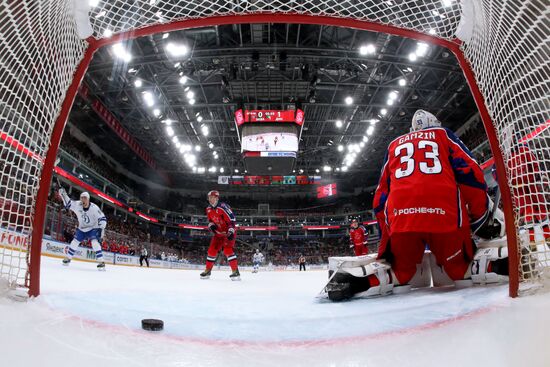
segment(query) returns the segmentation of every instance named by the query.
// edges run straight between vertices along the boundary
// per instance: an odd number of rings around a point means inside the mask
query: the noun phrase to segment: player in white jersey
[[[259,267],[264,260],[264,255],[258,250],[260,249],[256,249],[256,251],[254,255],[253,256],[253,263],[254,265],[252,273],[257,273],[259,269]]]
[[[99,263],[97,266],[98,270],[105,270],[105,265],[100,242],[102,241],[107,223],[105,216],[99,207],[95,204],[90,202],[90,196],[88,192],[83,192],[80,196],[80,201],[71,200],[63,188],[60,188],[58,192],[62,199],[65,208],[69,209],[75,213],[78,219],[78,226],[74,238],[71,242],[67,253],[67,257],[63,260],[63,264],[67,266],[70,262],[78,247],[81,242],[89,239],[96,254],[96,259]]]

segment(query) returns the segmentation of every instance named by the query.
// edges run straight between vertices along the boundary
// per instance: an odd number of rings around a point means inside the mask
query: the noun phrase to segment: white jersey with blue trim
[[[264,255],[261,253],[255,253],[253,256],[253,262],[258,263],[262,263],[264,259]]]
[[[66,204],[66,208],[71,210],[74,214],[75,213],[78,219],[78,227],[81,231],[86,232],[92,229],[105,229],[107,224],[106,217],[98,206],[94,203],[90,203],[87,209],[84,208],[82,202],[80,201],[71,200],[68,206]]]

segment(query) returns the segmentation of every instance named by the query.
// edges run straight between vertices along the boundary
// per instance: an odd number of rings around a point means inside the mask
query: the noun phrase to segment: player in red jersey
[[[375,193],[373,207],[383,234],[377,260],[367,259],[359,261],[343,258],[334,258],[342,264],[334,269],[325,289],[330,300],[340,300],[359,294],[365,297],[405,292],[411,287],[409,283],[417,271],[417,263],[421,265],[426,247],[430,249],[437,263],[453,281],[467,285],[474,283],[486,284],[506,280],[508,272],[506,247],[494,246],[476,251],[472,238],[472,232],[483,238],[502,237],[504,228],[499,212],[495,211],[493,220],[487,220],[493,213],[493,204],[487,194],[487,189],[482,170],[464,145],[450,130],[441,127],[441,123],[432,114],[418,109],[413,118],[411,132],[394,139],[389,145],[384,162],[379,183]]]
[[[379,184],[376,190],[374,201],[374,209],[380,226],[385,226],[389,236],[389,240],[378,254],[389,261],[399,284],[407,284],[416,272],[416,265],[421,262],[425,247],[428,246],[440,265],[452,280],[461,280],[465,277],[474,254],[474,245],[472,241],[470,229],[477,231],[485,222],[488,216],[491,202],[488,196],[482,170],[464,145],[450,130],[441,127],[440,122],[431,114],[420,109],[414,114],[411,132],[395,139],[389,145]]]
[[[230,276],[231,280],[240,280],[240,274],[238,268],[237,260],[234,249],[236,238],[235,217],[229,206],[225,203],[219,203],[219,191],[211,191],[207,194],[209,205],[206,209],[206,213],[209,224],[208,227],[213,234],[208,251],[206,263],[206,270],[200,274],[201,279],[208,279],[210,275],[219,251],[223,249],[232,270],[232,274]]]
[[[359,256],[368,254],[368,249],[367,245],[368,239],[368,233],[364,226],[358,224],[358,221],[355,219],[353,219],[350,226],[350,248],[353,248],[355,255]]]
[[[540,227],[545,240],[550,240],[550,210],[547,199],[544,193],[544,187],[549,187],[550,180],[541,170],[537,158],[532,152],[527,144],[521,143],[513,148],[507,165],[510,173],[513,196],[515,206],[519,209],[519,214],[520,226],[525,226],[529,231],[531,239],[529,240],[534,241],[534,227]]]

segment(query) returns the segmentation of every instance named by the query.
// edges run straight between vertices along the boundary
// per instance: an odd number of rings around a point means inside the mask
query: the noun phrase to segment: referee
[[[144,266],[143,265],[143,264],[144,259],[148,268],[149,266],[148,255],[147,248],[146,250],[145,246],[142,246],[140,253],[140,260],[139,258],[140,263],[140,267]]]

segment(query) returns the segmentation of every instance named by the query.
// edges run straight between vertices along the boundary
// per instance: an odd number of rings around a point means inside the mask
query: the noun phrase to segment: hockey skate
[[[235,271],[234,270],[230,276],[230,279],[233,281],[239,281],[241,280],[239,271],[237,268]]]
[[[66,258],[65,257],[62,261],[62,263],[64,266],[68,266],[70,264],[71,260],[72,259]]]
[[[97,269],[100,271],[105,271],[105,264],[106,263],[102,262],[97,265]]]
[[[209,279],[211,274],[211,269],[207,269],[201,273],[200,276],[201,279]]]

